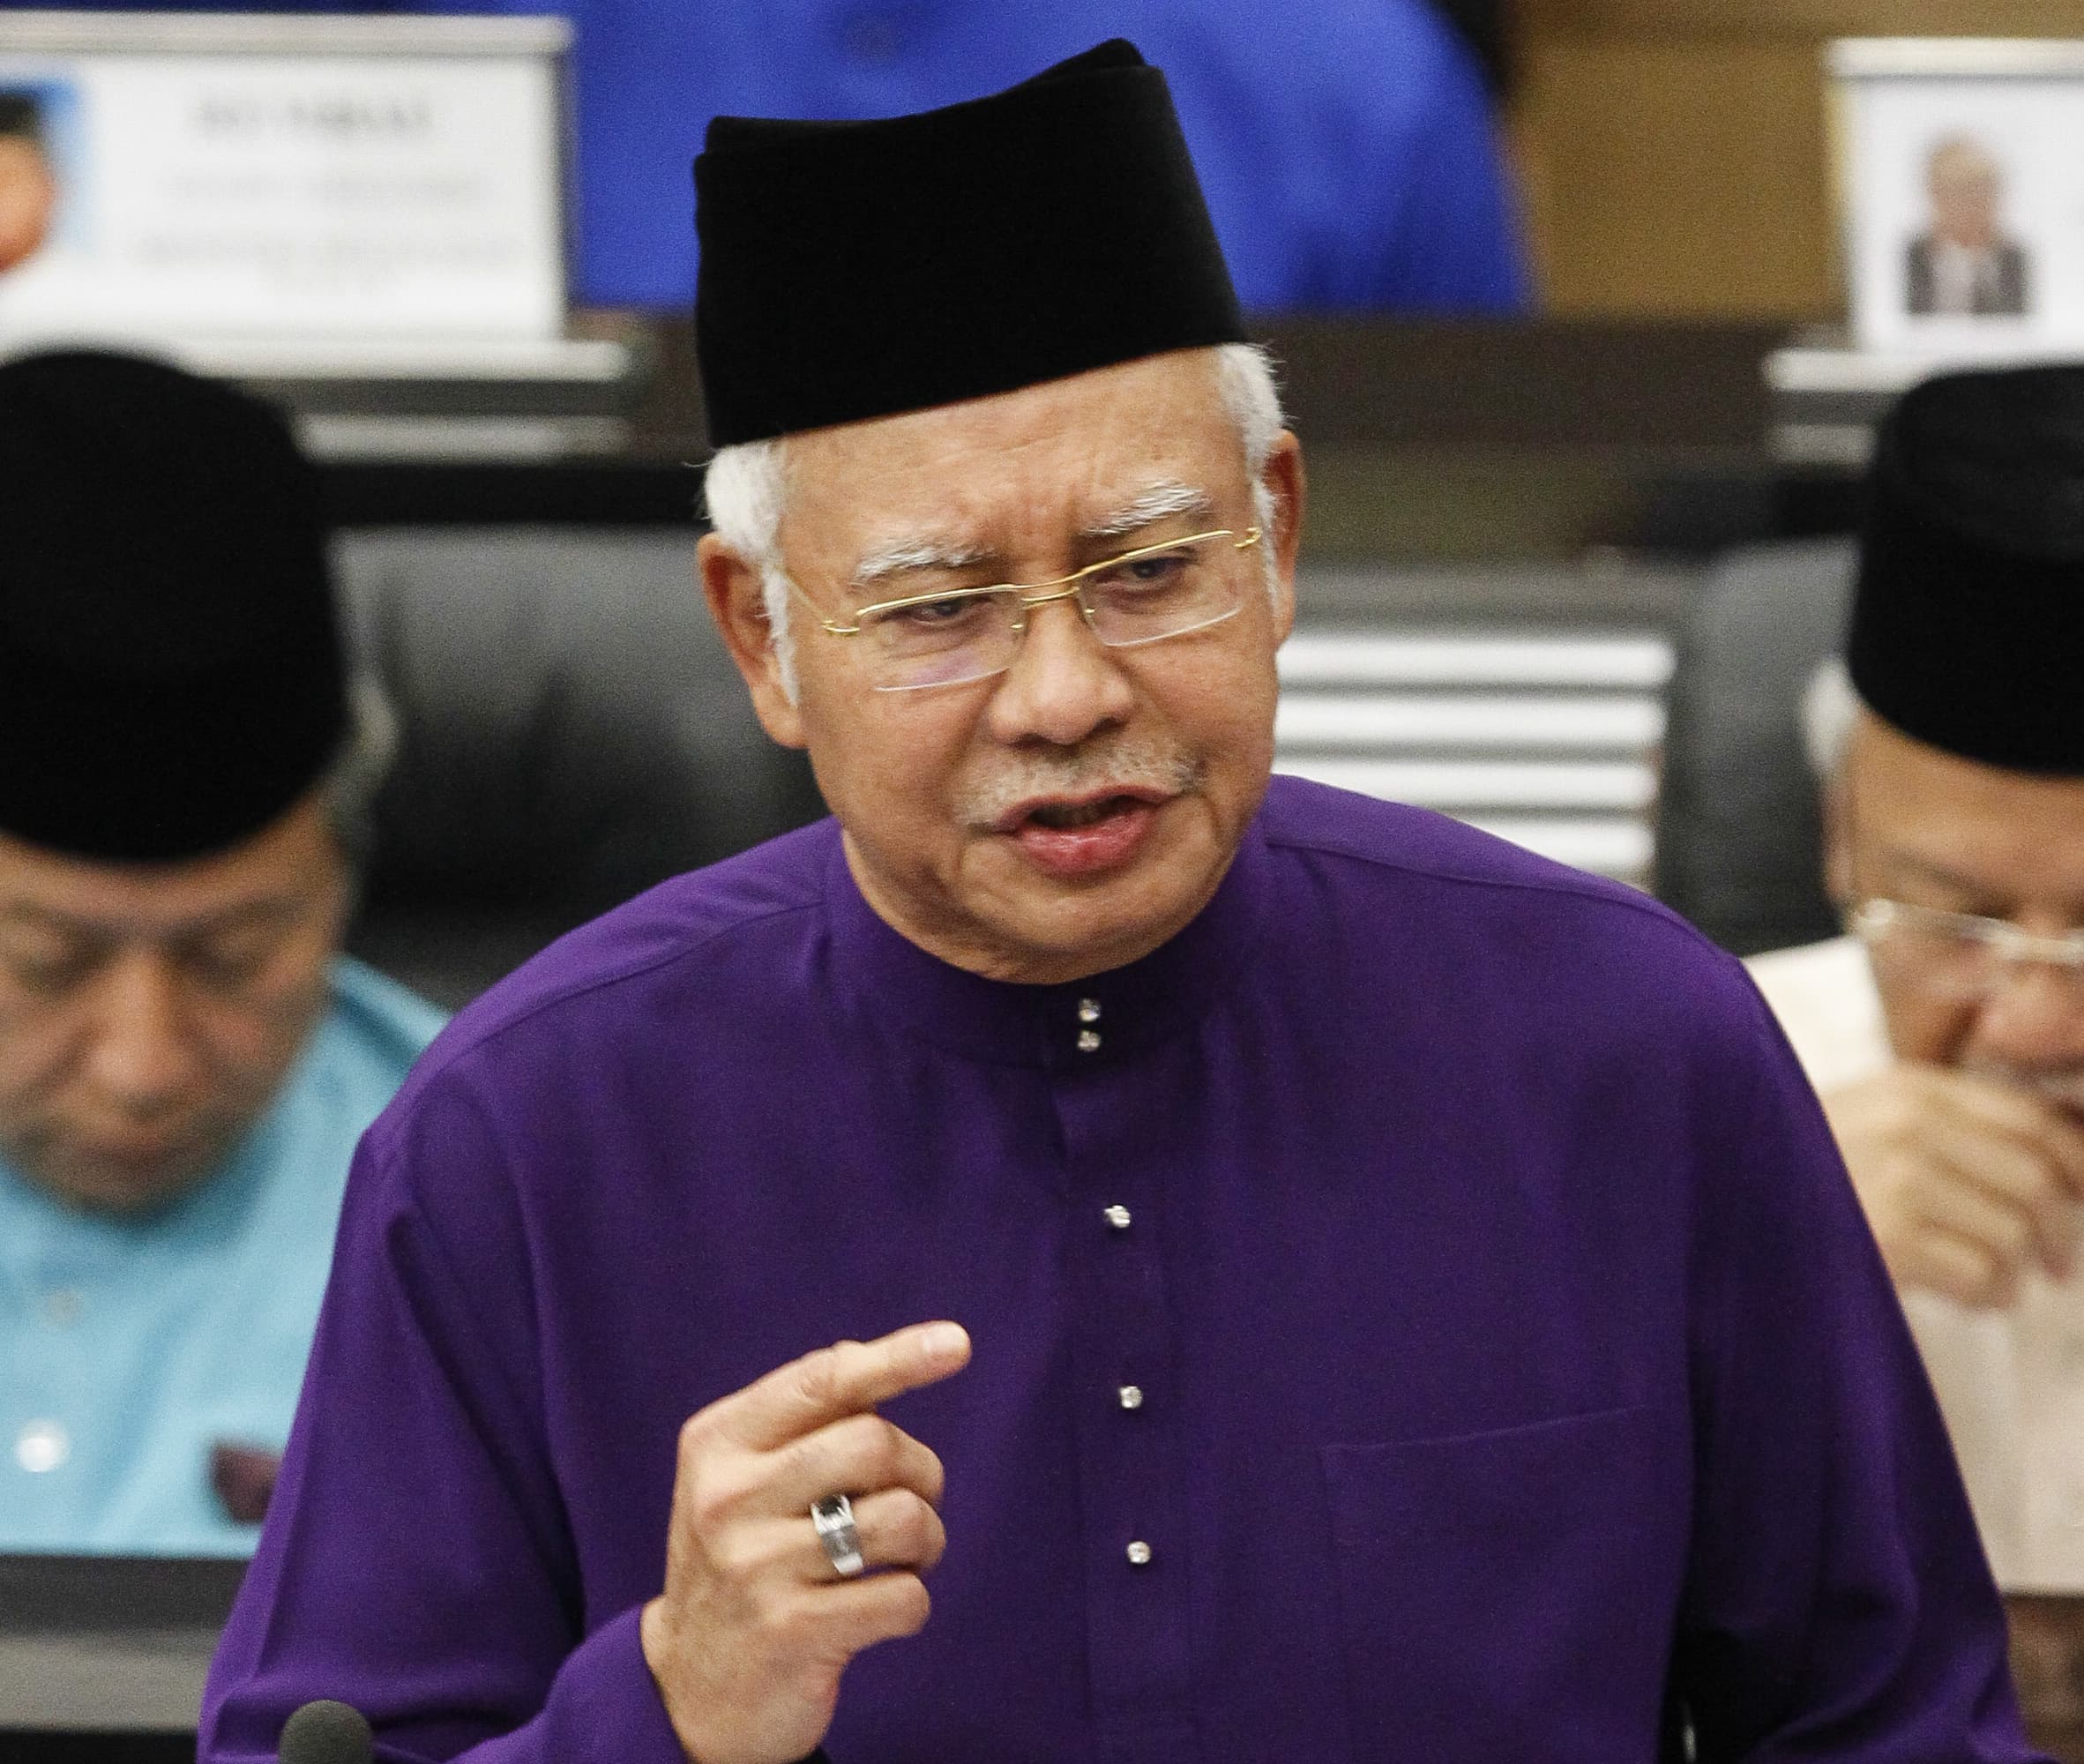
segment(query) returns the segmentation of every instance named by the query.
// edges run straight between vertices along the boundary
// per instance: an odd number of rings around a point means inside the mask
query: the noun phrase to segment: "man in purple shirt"
[[[1715,1760],[2022,1760],[1996,1600],[1916,1357],[1812,1098],[1740,968],[1655,904],[1440,819],[1269,775],[1277,647],[1288,627],[1304,480],[1263,360],[1248,346],[1159,74],[1116,43],[983,102],[842,127],[719,119],[698,167],[704,389],[717,443],[700,578],[771,733],[809,750],[835,818],[658,889],[565,940],[459,1018],[362,1147],[303,1405],[265,1537],[212,1677],[202,1757],[266,1759],[293,1708],[337,1696],[368,1713],[390,1759],[783,1764],[824,1746],[836,1764],[1318,1760],[1645,1764],[1686,1754]]]

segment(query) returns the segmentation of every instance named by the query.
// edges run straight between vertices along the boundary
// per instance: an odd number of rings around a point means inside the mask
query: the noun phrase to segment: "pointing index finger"
[[[833,1421],[869,1410],[905,1392],[937,1382],[961,1369],[970,1357],[970,1339],[960,1325],[945,1321],[910,1326],[869,1342],[845,1342],[812,1352],[766,1375],[726,1401],[728,1431],[747,1446],[772,1451]]]

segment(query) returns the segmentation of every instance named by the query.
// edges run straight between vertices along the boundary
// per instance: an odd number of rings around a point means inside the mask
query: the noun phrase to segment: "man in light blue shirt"
[[[0,1550],[234,1554],[250,1549],[301,1385],[351,1148],[440,1023],[430,1005],[338,953],[363,812],[382,770],[383,719],[352,704],[335,617],[317,482],[278,417],[245,396],[142,360],[84,353],[23,358],[0,371]]]

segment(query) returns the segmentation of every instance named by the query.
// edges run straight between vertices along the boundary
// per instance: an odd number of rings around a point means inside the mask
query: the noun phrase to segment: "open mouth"
[[[1129,862],[1141,847],[1164,798],[1135,792],[1113,792],[1079,801],[1045,800],[1024,804],[1000,820],[999,828],[1029,861],[1047,874],[1066,878],[1117,869]]]
[[[1149,806],[1146,799],[1126,795],[1117,795],[1082,804],[1042,804],[1030,810],[1024,818],[1025,822],[1051,830],[1068,830],[1093,826],[1116,815]]]

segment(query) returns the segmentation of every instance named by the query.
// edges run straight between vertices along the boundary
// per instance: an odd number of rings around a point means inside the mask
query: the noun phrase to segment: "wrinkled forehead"
[[[168,936],[279,907],[333,885],[346,869],[316,793],[262,833],[225,851],[168,863],[132,863],[93,859],[49,850],[0,832],[0,925],[28,925],[112,936]]]
[[[986,399],[791,437],[782,542],[792,557],[808,549],[847,566],[910,547],[982,548],[995,555],[1027,545],[1124,534],[1173,514],[1214,517],[1248,492],[1240,431],[1225,405],[1213,351],[1193,351],[1148,358]]]
[[[1845,780],[1852,809],[1852,834],[1868,856],[1901,860],[2006,896],[2054,900],[2084,908],[2084,777],[2028,773],[1969,759],[1918,741],[1863,709],[1848,747]]]

